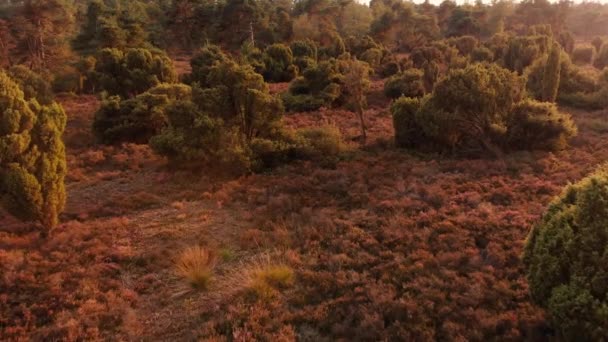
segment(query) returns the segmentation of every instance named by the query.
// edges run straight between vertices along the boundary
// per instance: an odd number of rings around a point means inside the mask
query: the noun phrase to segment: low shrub
[[[605,87],[597,91],[589,93],[581,92],[563,94],[560,98],[560,103],[576,108],[588,110],[600,110],[608,107],[608,88]]]
[[[252,154],[255,159],[253,167],[255,171],[261,171],[274,168],[278,166],[283,165],[299,158],[296,145],[293,142],[279,139],[273,140],[269,139],[257,138],[252,140],[250,146]]]
[[[150,138],[150,145],[155,152],[170,159],[172,163],[179,164],[199,163],[204,164],[219,160],[222,156],[222,144],[225,138],[221,120],[211,117],[190,101],[176,101],[169,104],[164,108],[163,113],[167,121],[167,127],[157,132]]]
[[[294,63],[298,68],[300,73],[309,68],[313,66],[317,63],[318,55],[318,50],[317,46],[314,41],[308,39],[304,40],[296,41],[292,42],[290,47],[292,51],[294,59]]]
[[[292,51],[289,47],[283,44],[273,44],[266,48],[263,55],[263,65],[264,63],[263,75],[265,80],[273,82],[288,82],[295,78],[297,74],[297,68],[294,64],[294,59]]]
[[[184,79],[185,83],[192,84],[196,82],[204,88],[207,84],[207,77],[212,68],[218,64],[228,61],[231,58],[224,53],[219,46],[211,44],[206,44],[193,56],[190,62],[191,68],[191,73],[185,76]]]
[[[104,91],[111,95],[117,95],[123,98],[129,98],[134,97],[161,83],[173,83],[177,82],[177,75],[172,61],[164,52],[159,50],[139,49],[128,49],[123,51],[118,49],[107,48],[100,51],[96,59],[95,69],[91,77],[93,83],[98,91]]]
[[[395,99],[402,96],[409,97],[419,97],[424,95],[425,89],[423,77],[424,77],[423,71],[418,69],[409,69],[388,79],[385,83],[384,88],[384,94],[391,99]]]
[[[474,62],[492,62],[494,59],[494,53],[488,48],[483,46],[479,46],[479,47],[474,48],[471,53],[471,60]]]
[[[192,90],[191,99],[176,99],[162,109],[166,123],[165,127],[150,139],[150,144],[155,152],[170,159],[173,165],[180,167],[188,167],[209,166],[237,173],[260,171],[278,166],[297,159],[323,158],[335,155],[340,148],[341,138],[338,132],[321,129],[297,132],[284,129],[281,121],[284,110],[280,99],[270,94],[268,88],[259,74],[255,74],[249,65],[239,66],[230,60],[212,67],[206,80],[207,88],[195,86]],[[308,73],[310,83],[305,84],[314,86],[323,85],[326,80],[314,78],[318,73]],[[315,97],[306,94],[298,95],[286,94],[287,99],[307,98],[314,101]],[[331,67],[331,64],[320,63],[321,67]],[[323,91],[319,96],[326,104]]]
[[[477,47],[479,43],[476,37],[470,36],[462,36],[448,39],[448,44],[455,46],[458,50],[460,54],[465,55],[470,55]]]
[[[576,135],[577,131],[576,127],[570,115],[559,112],[555,104],[530,100],[525,100],[515,105],[511,111],[507,124],[506,141],[506,146],[516,150],[547,150],[554,151],[564,149],[567,145],[568,139]]]
[[[389,60],[381,65],[379,69],[379,74],[382,78],[386,78],[397,74],[401,72],[401,67],[399,63],[397,61],[393,60]]]
[[[240,62],[248,64],[252,66],[256,73],[262,74],[265,72],[266,66],[264,60],[264,54],[262,50],[258,48],[251,44],[251,42],[246,42],[241,46],[240,57]]]
[[[458,148],[469,152],[483,150],[500,155],[504,149],[534,149],[557,150],[565,147],[568,139],[576,133],[576,128],[569,116],[558,112],[555,105],[525,99],[524,78],[494,64],[473,64],[465,68],[451,70],[448,75],[436,84],[432,94],[421,100],[409,98],[402,98],[396,101],[391,108],[395,133],[395,142],[397,146],[409,148],[424,146],[452,149]]]
[[[305,40],[301,40],[295,41],[291,43],[290,47],[295,58],[301,58],[306,57],[315,60],[317,59],[318,52],[317,46],[315,42],[309,39]]]
[[[45,105],[51,104],[54,99],[54,94],[50,83],[40,75],[34,72],[24,65],[14,65],[7,71],[12,80],[18,83],[24,94],[25,101],[26,100],[36,99],[38,103]]]
[[[325,104],[325,100],[321,98],[306,94],[296,95],[290,93],[286,93],[282,95],[282,100],[285,107],[288,111],[295,112],[306,112],[318,110],[320,108]]]
[[[346,149],[345,148],[339,128],[332,126],[321,126],[323,127],[307,128],[296,130],[285,130],[273,139],[255,139],[250,143],[252,155],[255,161],[254,166],[255,171],[260,171],[273,168],[296,160],[332,160]]]
[[[421,145],[425,138],[422,129],[416,120],[416,114],[421,106],[421,99],[417,98],[401,97],[394,102],[391,106],[391,111],[393,118],[393,124],[395,132],[395,144],[397,147],[408,148],[412,148]]]
[[[411,53],[410,58],[415,68],[422,68],[425,64],[434,62],[440,64],[444,63],[444,56],[441,50],[438,47],[430,45],[432,46],[423,46],[415,48]]]
[[[343,101],[344,94],[343,87],[344,77],[342,67],[343,61],[335,59],[331,59],[314,65],[306,69],[301,76],[297,78],[290,84],[289,93],[283,97],[285,108],[289,111],[302,111],[315,110],[323,105],[328,106],[338,104]]]
[[[523,95],[522,80],[515,74],[494,64],[474,64],[462,69],[455,69],[449,72],[447,76],[436,84],[431,98],[425,102],[417,116],[419,122],[427,135],[449,146],[479,144],[485,149],[493,149],[496,142],[491,140],[496,131],[504,129],[506,118],[513,104],[519,102]]]
[[[192,92],[191,87],[180,84],[161,84],[147,92],[131,99],[122,100],[119,96],[112,96],[104,100],[100,108],[95,115],[93,126],[93,131],[100,142],[106,144],[113,144],[126,142],[147,143],[151,137],[159,133],[167,124],[165,109],[172,101],[190,99]]]
[[[568,55],[562,52],[560,56],[560,64],[558,70],[553,70],[554,73],[559,71],[559,80],[557,86],[557,95],[556,99],[559,103],[566,104],[573,104],[573,98],[579,97],[578,93],[586,94],[595,93],[598,89],[597,73],[592,69],[580,67],[572,63]],[[546,79],[548,74],[547,63],[548,57],[545,56],[536,60],[535,63],[526,69],[525,73],[527,77],[527,90],[532,97],[538,100],[545,100],[544,95],[546,83]]]
[[[80,74],[76,68],[69,66],[67,66],[62,68],[56,72],[52,82],[52,88],[54,92],[59,93],[77,93],[81,88]]]
[[[376,50],[381,51],[383,48],[383,46],[375,41],[370,35],[366,35],[358,37],[354,36],[351,36],[346,39],[346,44],[350,53],[359,58],[362,55],[367,51],[372,50]]]
[[[541,35],[518,36],[510,38],[503,57],[504,66],[511,71],[515,71],[521,74],[524,70],[540,57],[545,54],[550,50],[550,36],[539,34]]]
[[[327,43],[320,47],[318,51],[319,59],[326,59],[337,58],[342,55],[346,52],[346,47],[344,41],[341,36],[337,33],[330,33],[325,41]]]
[[[299,152],[308,158],[324,158],[336,156],[344,150],[344,146],[340,130],[334,126],[322,126],[324,127],[308,128],[297,130],[297,136],[300,138],[303,145],[298,147]]]
[[[559,87],[558,98],[564,94],[568,94],[580,92],[590,93],[599,89],[597,72],[594,69],[579,67],[575,65],[562,62],[562,71],[560,75],[560,83]]]
[[[360,60],[365,62],[369,64],[372,68],[376,68],[380,66],[384,56],[384,54],[382,50],[378,48],[370,48],[361,54],[359,57]]]
[[[441,68],[436,62],[431,62],[423,65],[423,78],[425,90],[428,92],[432,91],[436,82],[437,82],[442,74]]]

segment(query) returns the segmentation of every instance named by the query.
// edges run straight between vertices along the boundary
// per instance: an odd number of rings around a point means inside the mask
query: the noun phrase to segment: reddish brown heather
[[[375,340],[547,340],[547,324],[542,310],[530,303],[520,257],[524,238],[553,196],[568,182],[578,180],[608,158],[608,130],[603,122],[606,113],[572,113],[581,131],[569,150],[557,153],[524,152],[507,156],[504,161],[460,159],[443,155],[415,155],[389,147],[393,127],[384,105],[370,100],[370,145],[345,155],[339,162],[320,165],[307,162],[290,165],[273,172],[224,182],[207,175],[168,171],[146,146],[132,145],[105,147],[95,145],[89,131],[92,114],[99,102],[90,96],[61,99],[69,114],[67,141],[70,167],[68,207],[61,226],[43,240],[30,228],[0,214],[0,340],[192,340],[200,339],[271,340],[275,341],[352,339]],[[175,273],[175,260],[185,248],[196,245],[216,251],[219,258],[207,291],[197,291]],[[272,296],[250,296],[247,283],[236,276],[257,268],[262,254],[295,271],[291,285],[272,290]],[[338,126],[349,141],[359,135],[356,116],[346,111],[328,109],[317,113],[288,115],[287,124],[298,127],[330,122]]]

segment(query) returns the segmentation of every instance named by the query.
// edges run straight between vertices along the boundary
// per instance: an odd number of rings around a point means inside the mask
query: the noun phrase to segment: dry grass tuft
[[[276,263],[270,260],[270,257],[266,257],[255,263],[243,273],[243,279],[242,279],[246,294],[256,299],[266,301],[272,299],[278,294],[280,290],[288,288],[294,284],[295,278],[293,269],[287,265],[282,263]]]
[[[215,254],[205,248],[198,246],[194,246],[184,250],[176,262],[176,270],[179,275],[187,280],[190,285],[195,289],[204,290],[208,289],[210,283],[212,278],[212,274],[216,263],[216,258]]]

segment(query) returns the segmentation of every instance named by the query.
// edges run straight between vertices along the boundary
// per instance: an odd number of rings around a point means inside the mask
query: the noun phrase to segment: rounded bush
[[[52,88],[54,92],[61,93],[74,93],[78,92],[81,88],[81,76],[76,68],[70,66],[66,66],[57,71],[54,78],[52,82]]]
[[[352,53],[354,56],[361,57],[362,54],[371,49],[382,50],[382,45],[376,43],[372,37],[368,35],[360,37],[351,36],[346,40],[346,44],[350,53]]]
[[[310,95],[304,94],[297,94],[285,93],[282,97],[283,103],[287,111],[294,112],[305,112],[314,111],[320,108],[325,104],[325,100],[321,98]]]
[[[384,88],[384,94],[391,99],[395,99],[402,96],[409,97],[418,97],[423,96],[425,91],[424,82],[424,71],[417,69],[409,69],[388,79],[385,83]]]
[[[177,80],[177,74],[174,68],[172,61],[163,51],[143,49],[128,49],[125,51],[107,48],[100,51],[97,57],[97,61],[95,65],[94,82],[98,90],[102,90],[111,95],[118,95],[124,98],[134,97],[161,83],[175,83]]]
[[[549,317],[560,338],[564,340],[597,341],[604,339],[608,334],[608,173],[607,167],[602,167],[598,171],[575,184],[569,185],[563,190],[562,194],[551,203],[542,219],[532,230],[526,242],[523,260],[527,270],[527,276],[532,298],[540,305],[548,309]]]
[[[150,139],[150,145],[155,152],[163,156],[167,157],[172,161],[182,165],[192,163],[205,164],[219,159],[219,153],[222,143],[222,133],[221,120],[211,117],[202,111],[193,103],[189,101],[175,101],[167,105],[164,111],[169,125],[161,132]]]
[[[474,49],[471,53],[471,60],[474,62],[492,62],[494,58],[494,53],[488,48],[483,46],[479,46]]]
[[[336,104],[343,100],[344,94],[343,87],[344,79],[342,61],[331,59],[314,65],[304,70],[301,77],[297,78],[291,83],[288,94],[283,95],[283,100],[286,108],[290,111],[301,111],[314,110],[324,105],[329,106]]]
[[[304,144],[298,147],[299,153],[308,158],[325,158],[339,154],[339,153],[345,149],[340,130],[334,126],[322,126],[322,127],[299,129],[296,134],[302,141]]]
[[[328,42],[326,45],[319,49],[319,56],[325,59],[332,58],[336,58],[340,56],[346,52],[346,47],[344,42],[341,36],[337,33],[333,33],[328,36]]]
[[[544,54],[547,53],[550,48],[550,41],[548,36],[544,35],[537,35],[533,36],[518,36],[510,39],[503,57],[505,67],[512,71],[516,71],[521,74],[525,68],[529,66],[538,58]]]
[[[573,93],[569,93],[565,94],[560,97],[560,101],[562,104],[577,108],[588,110],[601,110],[608,107],[608,88],[605,87],[595,92],[589,93],[579,92]]]
[[[443,55],[442,51],[438,48],[434,46],[424,46],[422,47],[418,47],[414,49],[410,56],[411,61],[412,59],[413,65],[417,68],[422,68],[426,64],[434,62],[440,64],[443,62]]]
[[[93,131],[100,142],[106,144],[115,144],[124,142],[143,143],[148,143],[151,137],[159,133],[167,123],[165,108],[175,100],[189,100],[192,96],[192,90],[189,86],[181,84],[161,84],[147,92],[131,99],[122,100],[120,97],[114,96],[105,99],[95,115],[93,126]]]
[[[493,52],[494,58],[496,60],[500,60],[504,58],[505,53],[507,50],[509,45],[510,37],[507,33],[495,33],[487,43],[487,47]]]
[[[318,52],[317,46],[315,42],[309,39],[305,40],[301,40],[292,42],[290,47],[295,58],[302,58],[304,57],[316,60]]]
[[[192,83],[197,82],[203,87],[206,83],[206,79],[212,67],[230,59],[226,54],[224,54],[219,46],[211,44],[207,44],[196,53],[190,61],[191,69],[192,69],[191,74],[187,79],[187,83]]]
[[[513,105],[521,100],[524,92],[522,79],[516,74],[494,64],[473,64],[463,69],[455,69],[450,71],[445,78],[436,83],[431,98],[423,104],[417,116],[419,124],[423,127],[425,134],[449,147],[453,147],[460,144],[477,145],[484,149],[495,150],[497,145],[500,141],[494,137],[505,132],[507,119]]]
[[[575,65],[567,65],[562,62],[562,69],[559,90],[559,98],[563,94],[581,92],[590,93],[596,91],[598,88],[598,82],[596,72],[591,69],[579,67]]]
[[[506,141],[506,146],[512,149],[521,150],[547,150],[554,151],[564,149],[567,145],[568,139],[576,135],[577,131],[576,127],[570,115],[559,112],[554,103],[540,102],[532,100],[525,100],[515,105],[510,113],[509,117]]]
[[[264,53],[263,59],[264,63],[264,70],[263,75],[265,80],[275,82],[288,82],[295,78],[297,74],[297,69],[294,63],[294,59],[292,51],[289,47],[283,44],[274,44],[267,47]]]
[[[395,144],[397,147],[408,148],[413,148],[424,142],[424,135],[422,129],[416,120],[416,114],[421,106],[421,98],[401,97],[394,102],[391,106],[391,111],[393,119],[393,124],[395,132]]]
[[[397,74],[401,71],[401,67],[399,63],[397,61],[391,60],[383,64],[380,68],[379,75],[384,78],[392,76]]]
[[[361,54],[359,59],[365,62],[366,62],[373,68],[379,67],[381,63],[384,55],[382,50],[377,48],[372,48],[367,50]]]
[[[21,65],[17,65],[10,68],[8,72],[13,81],[17,82],[24,93],[25,100],[36,99],[41,104],[47,105],[53,102],[54,96],[52,88],[49,82],[42,77],[25,66]]]
[[[479,42],[475,37],[471,36],[462,36],[458,37],[449,39],[449,43],[457,48],[460,54],[464,55],[468,55],[472,53],[474,49],[478,46]]]

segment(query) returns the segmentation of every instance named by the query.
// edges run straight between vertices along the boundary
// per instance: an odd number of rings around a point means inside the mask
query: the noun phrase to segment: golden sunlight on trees
[[[25,220],[37,220],[47,229],[52,228],[59,223],[59,214],[63,211],[66,199],[64,180],[66,172],[65,148],[61,139],[66,123],[66,116],[60,105],[54,102],[48,105],[40,105],[36,99],[26,100],[22,88],[4,72],[0,72],[0,110],[1,114],[0,139],[0,162],[1,170],[0,192],[3,206],[16,216]]]

